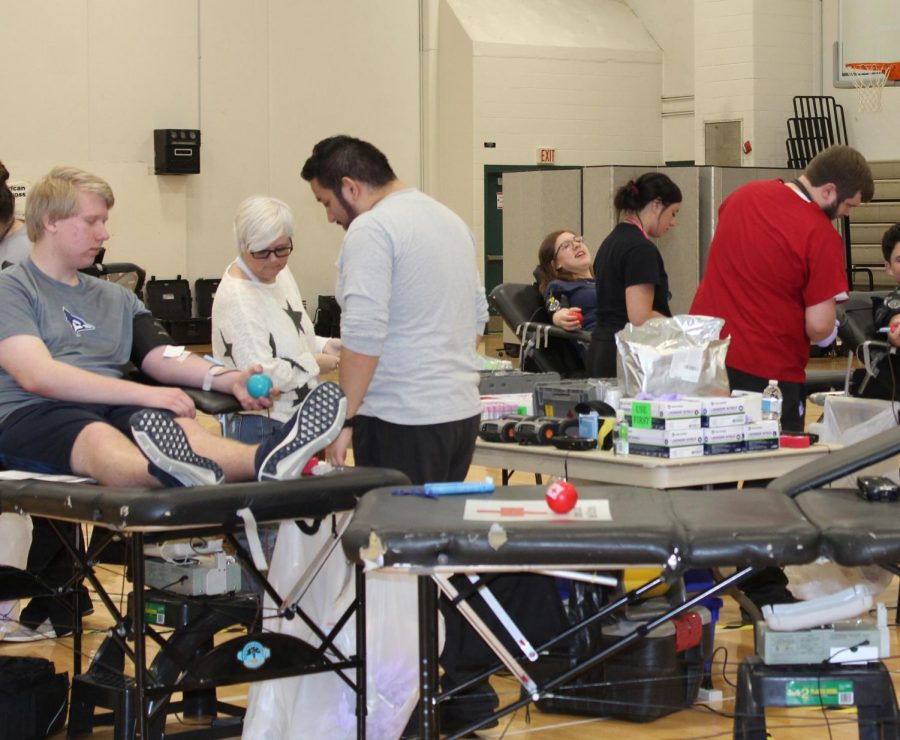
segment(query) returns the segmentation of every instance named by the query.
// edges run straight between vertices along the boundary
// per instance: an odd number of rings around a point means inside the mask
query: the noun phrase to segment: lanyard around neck
[[[240,255],[235,259],[234,263],[245,275],[250,281],[257,283],[263,283],[250,269],[244,261]]]
[[[813,202],[813,198],[807,189],[800,180],[795,178],[792,182],[800,192],[809,202]]]
[[[639,229],[645,238],[649,239],[649,236],[641,221],[639,217],[633,216],[629,216],[624,219],[624,221],[633,225]]]

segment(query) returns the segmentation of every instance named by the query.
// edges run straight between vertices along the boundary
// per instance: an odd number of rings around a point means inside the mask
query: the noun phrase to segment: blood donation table
[[[504,470],[503,483],[507,482],[507,471],[525,471],[571,479],[663,489],[698,486],[775,478],[839,449],[840,445],[817,444],[805,449],[784,448],[759,452],[715,455],[686,459],[668,459],[637,455],[617,456],[611,451],[564,451],[551,446],[492,443],[478,439],[472,464]]]

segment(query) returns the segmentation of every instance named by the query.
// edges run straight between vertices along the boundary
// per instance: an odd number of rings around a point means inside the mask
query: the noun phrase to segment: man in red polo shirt
[[[726,362],[731,388],[761,392],[771,379],[778,379],[784,398],[781,427],[788,431],[803,432],[805,412],[805,373],[810,343],[830,343],[836,335],[836,304],[848,297],[843,242],[830,220],[849,214],[854,207],[871,199],[875,189],[870,169],[862,154],[848,146],[833,146],[817,155],[798,178],[788,183],[777,180],[747,183],[726,198],[719,209],[719,218],[704,275],[691,308],[691,313],[724,318],[723,336],[732,336]]]

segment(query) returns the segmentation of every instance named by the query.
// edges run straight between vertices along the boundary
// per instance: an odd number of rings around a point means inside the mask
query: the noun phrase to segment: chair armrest
[[[222,393],[215,391],[204,391],[200,389],[192,388],[181,388],[194,402],[198,410],[207,414],[216,416],[217,415],[237,412],[242,410],[241,405],[235,397],[229,394]]]
[[[866,340],[860,345],[862,349],[862,355],[861,359],[868,375],[873,376],[877,374],[874,365],[878,362],[886,355],[896,352],[896,348],[888,342],[880,340]]]
[[[575,331],[570,332],[566,332],[567,335],[572,335],[571,339],[573,338],[580,342],[585,344],[589,344],[591,340],[591,332],[579,329]]]
[[[188,387],[180,387],[193,401],[197,409],[202,412],[211,415],[217,415],[237,412],[242,410],[240,403],[233,395],[214,391],[204,391],[198,388]],[[124,377],[129,380],[149,385],[159,385],[159,383],[131,365],[125,369]]]
[[[515,333],[525,342],[527,335],[534,335],[536,344],[540,345],[544,339],[550,337],[580,342],[585,344],[589,344],[591,340],[591,333],[587,331],[581,330],[569,331],[548,323],[542,322],[526,322],[516,327]]]

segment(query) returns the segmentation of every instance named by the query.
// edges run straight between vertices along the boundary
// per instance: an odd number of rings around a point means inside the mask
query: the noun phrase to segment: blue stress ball
[[[248,393],[255,398],[268,397],[273,387],[273,383],[271,379],[268,375],[261,373],[256,373],[249,378],[247,384]]]

